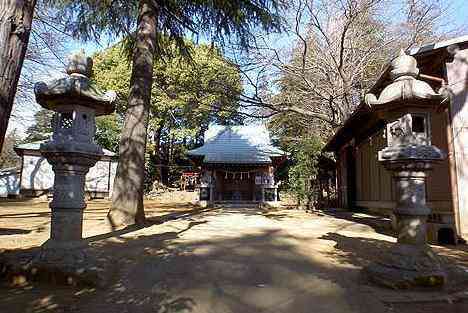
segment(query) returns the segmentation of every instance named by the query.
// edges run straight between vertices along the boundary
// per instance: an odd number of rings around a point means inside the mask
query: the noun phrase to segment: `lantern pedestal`
[[[427,227],[426,220],[431,211],[426,204],[426,189],[425,185],[427,174],[432,168],[432,163],[442,159],[442,154],[437,148],[433,147],[434,154],[428,159],[412,159],[384,162],[386,169],[392,171],[396,186],[397,200],[397,205],[394,211],[397,222],[398,238],[397,242],[389,251],[385,252],[376,262],[365,268],[365,272],[370,280],[380,285],[395,289],[407,289],[417,287],[441,287],[446,283],[447,275],[438,256],[431,249],[426,240]],[[426,152],[428,146],[422,147]]]
[[[404,289],[416,287],[440,287],[446,283],[447,276],[438,257],[431,249],[426,240],[427,232],[427,219],[431,211],[426,204],[426,178],[433,165],[445,159],[445,154],[439,149],[431,144],[430,114],[435,114],[437,108],[447,95],[435,92],[429,84],[418,79],[419,70],[415,58],[401,51],[399,56],[392,61],[390,75],[392,82],[382,90],[378,98],[372,94],[367,94],[365,100],[371,109],[378,113],[380,118],[387,121],[387,125],[385,135],[387,139],[387,147],[379,151],[378,158],[387,170],[392,172],[396,190],[396,206],[394,213],[396,217],[398,236],[397,243],[388,251],[384,251],[382,257],[374,263],[364,269],[370,280],[380,285],[396,289]]]
[[[42,264],[48,264],[56,266],[61,264],[69,267],[78,264],[82,266],[86,258],[83,251],[88,244],[82,238],[83,211],[86,207],[85,198],[85,177],[89,170],[99,159],[102,155],[96,154],[96,149],[92,149],[91,153],[87,154],[82,151],[78,152],[66,151],[59,151],[57,146],[52,141],[41,146],[42,152],[44,156],[52,166],[55,174],[53,199],[49,205],[52,211],[51,218],[51,234],[50,239],[43,244],[41,251],[36,261]]]
[[[426,204],[426,190],[425,185],[427,174],[432,168],[432,164],[438,159],[442,159],[441,151],[432,146],[413,146],[411,152],[425,151],[427,159],[412,159],[410,155],[405,155],[405,148],[399,151],[398,156],[394,153],[396,149],[385,149],[380,153],[380,157],[405,157],[403,159],[383,162],[387,170],[392,171],[395,182],[397,197],[397,205],[394,211],[397,221],[398,239],[396,245],[382,255],[380,259],[365,269],[369,279],[377,284],[395,289],[406,289],[414,287],[439,287],[445,284],[447,277],[440,260],[426,242],[426,225],[427,218],[431,211]],[[420,152],[417,157],[422,157]]]
[[[53,199],[49,205],[51,209],[51,228],[50,239],[43,244],[40,251],[30,264],[31,273],[35,275],[46,276],[49,280],[71,284],[88,284],[95,285],[100,283],[96,259],[86,253],[87,242],[82,238],[83,211],[86,207],[85,196],[86,173],[90,170],[103,155],[102,149],[94,141],[94,136],[96,132],[95,117],[113,112],[115,108],[114,103],[116,96],[115,92],[102,93],[93,84],[89,77],[92,72],[92,59],[87,57],[82,52],[70,56],[66,77],[55,79],[49,82],[40,82],[35,85],[36,100],[42,107],[52,110],[55,114],[52,122],[53,134],[51,139],[41,145],[40,149],[41,153],[51,165],[55,175],[53,191]]]
[[[418,246],[403,244],[397,244],[381,257],[381,259],[365,268],[365,272],[370,280],[375,283],[382,286],[394,289],[409,289],[417,287],[441,287],[447,282],[447,275],[442,266],[438,257],[429,246]]]

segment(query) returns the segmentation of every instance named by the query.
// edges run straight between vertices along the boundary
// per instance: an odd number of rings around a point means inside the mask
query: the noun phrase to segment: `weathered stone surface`
[[[63,78],[54,79],[48,82],[39,82],[35,84],[34,90],[36,97],[36,101],[42,106],[48,109],[56,111],[58,107],[71,104],[84,106],[93,109],[97,115],[110,114],[116,109],[114,103],[117,96],[114,91],[102,92],[93,84],[89,78],[92,71],[92,60],[84,55],[83,51],[71,56],[67,68],[67,76]]]
[[[51,139],[40,146],[42,154],[52,166],[55,175],[53,191],[53,199],[49,205],[52,211],[50,239],[42,245],[41,249],[28,266],[27,272],[33,275],[37,272],[56,273],[61,278],[66,278],[67,283],[75,284],[76,280],[93,281],[97,274],[96,269],[91,265],[95,263],[85,252],[87,244],[82,238],[83,211],[86,206],[84,189],[85,177],[89,170],[99,159],[103,153],[102,149],[93,141],[96,130],[95,115],[111,113],[114,109],[115,93],[111,92],[105,94],[97,90],[92,84],[89,78],[92,68],[92,60],[81,53],[70,56],[70,62],[67,69],[68,77],[54,80],[48,83],[38,83],[35,87],[36,101],[45,108],[56,111],[53,121],[53,134]]]
[[[406,54],[402,49],[399,55],[391,64],[392,69],[390,75],[393,82],[383,89],[378,98],[372,94],[367,94],[365,100],[368,105],[379,110],[383,110],[387,109],[389,105],[404,105],[407,103],[418,104],[425,103],[429,104],[433,101],[439,102],[447,96],[443,94],[436,93],[428,83],[417,79],[419,72],[415,58]]]
[[[414,245],[400,244],[396,244],[389,252],[385,253],[383,257],[379,261],[368,266],[364,269],[370,280],[380,285],[394,289],[408,289],[416,287],[440,287],[444,285],[447,279],[447,275],[438,256],[431,250],[429,246],[425,246],[415,247]]]
[[[370,280],[380,285],[396,289],[406,289],[416,287],[439,287],[445,284],[447,275],[439,259],[427,244],[427,217],[432,212],[426,204],[426,179],[429,171],[433,169],[433,164],[443,160],[446,156],[441,150],[434,146],[430,145],[427,116],[423,115],[423,123],[425,130],[422,136],[413,129],[413,115],[412,110],[423,104],[429,107],[444,99],[444,95],[434,92],[428,84],[415,78],[419,72],[415,59],[403,52],[392,63],[391,77],[393,81],[382,92],[378,100],[374,95],[367,95],[366,102],[372,106],[376,106],[376,110],[387,112],[389,118],[394,118],[394,114],[405,114],[389,124],[387,128],[387,147],[380,151],[378,155],[380,162],[392,173],[396,188],[397,202],[394,212],[398,237],[397,244],[389,251],[381,256],[380,260],[365,268],[365,272]]]

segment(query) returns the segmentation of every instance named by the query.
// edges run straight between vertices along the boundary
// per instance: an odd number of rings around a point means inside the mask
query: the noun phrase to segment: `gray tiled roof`
[[[40,146],[40,144],[45,142],[48,140],[44,140],[40,141],[37,141],[29,143],[17,145],[15,148],[15,149],[22,150],[39,150]],[[103,148],[104,155],[106,156],[113,157],[117,155],[113,152]]]
[[[195,156],[204,156],[203,163],[220,163],[243,164],[268,164],[272,162],[271,157],[282,156],[287,154],[285,152],[273,146],[270,139],[269,133],[263,125],[239,126],[224,126],[214,125],[209,128],[205,135],[205,141],[204,145],[198,148],[188,151],[188,155]]]

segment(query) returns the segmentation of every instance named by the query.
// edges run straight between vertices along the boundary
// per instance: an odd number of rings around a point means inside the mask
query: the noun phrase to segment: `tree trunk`
[[[158,176],[157,180],[162,184],[162,172],[161,167],[162,163],[161,150],[160,152],[161,146],[161,138],[163,125],[160,125],[157,130],[154,138],[155,150],[155,155],[156,163],[158,166],[157,173],[158,171]]]
[[[119,162],[114,184],[112,206],[108,215],[109,220],[113,227],[135,224],[144,224],[145,216],[143,202],[145,170],[145,156],[149,111],[153,78],[153,64],[156,50],[157,18],[157,11],[151,0],[141,0],[139,6],[136,45],[133,52],[133,60],[128,107],[119,147]]]
[[[36,2],[35,0],[0,0],[0,151],[2,150],[3,142],[5,137],[9,119],[13,105],[17,87],[30,35],[32,21],[34,9]]]

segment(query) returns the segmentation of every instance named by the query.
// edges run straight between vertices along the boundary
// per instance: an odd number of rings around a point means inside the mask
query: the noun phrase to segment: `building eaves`
[[[355,137],[355,131],[363,126],[361,123],[367,120],[372,120],[376,123],[378,121],[372,119],[372,110],[362,100],[360,104],[353,113],[328,141],[323,150],[329,152],[337,151],[343,145],[347,143]],[[424,59],[432,58],[433,55],[439,53],[446,53],[448,58],[447,48],[456,45],[464,45],[468,44],[468,35],[425,45],[407,50],[406,52],[416,58],[418,62]],[[386,65],[374,84],[369,90],[368,93],[379,94],[382,89],[388,84],[389,79],[390,65],[393,58]],[[363,114],[366,114],[366,118],[362,118]],[[372,127],[372,125],[367,126]]]

